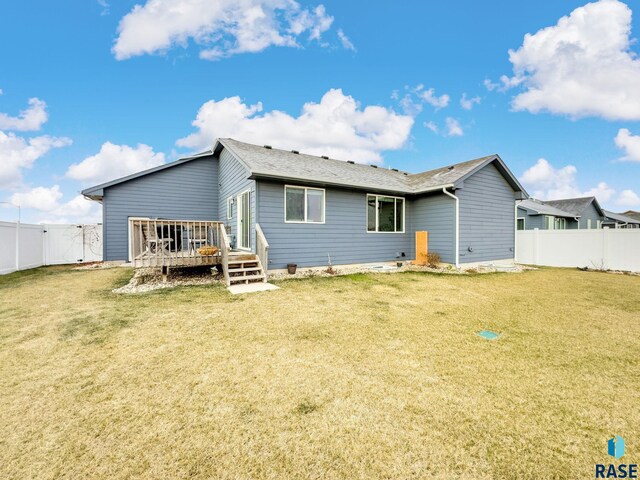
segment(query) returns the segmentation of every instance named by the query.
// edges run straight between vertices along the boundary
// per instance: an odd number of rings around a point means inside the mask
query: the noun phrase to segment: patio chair
[[[138,258],[161,255],[170,254],[171,246],[174,240],[169,236],[159,235],[158,230],[153,228],[153,224],[146,225],[143,222],[140,229],[145,249],[140,255],[135,257]]]
[[[209,241],[208,236],[208,229],[206,226],[196,225],[186,229],[186,234],[188,250],[189,254],[195,254],[197,248],[208,245]]]

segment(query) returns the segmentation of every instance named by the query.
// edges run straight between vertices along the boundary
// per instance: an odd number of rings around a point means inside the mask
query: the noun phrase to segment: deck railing
[[[264,275],[264,281],[267,282],[268,261],[268,257],[269,245],[263,232],[259,224],[257,222],[255,226],[256,230],[256,253],[261,263]]]
[[[223,222],[210,221],[176,220],[143,218],[145,219],[130,219],[130,255],[134,267],[149,267],[215,265],[221,262],[221,256],[228,250],[221,247],[225,235]]]

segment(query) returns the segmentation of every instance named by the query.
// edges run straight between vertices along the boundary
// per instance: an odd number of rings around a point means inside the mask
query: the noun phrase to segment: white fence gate
[[[102,260],[102,225],[38,225],[8,222],[0,222],[0,275],[45,265],[51,265],[89,262]]]
[[[585,267],[629,271],[640,271],[640,229],[611,229],[605,228],[593,230],[534,230],[518,231],[516,238],[516,261],[519,263],[546,266],[569,267]]]

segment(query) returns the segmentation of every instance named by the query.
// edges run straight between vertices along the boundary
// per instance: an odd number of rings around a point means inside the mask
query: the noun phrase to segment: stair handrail
[[[264,277],[264,281],[267,282],[268,264],[268,258],[269,244],[266,238],[260,225],[257,223],[255,224],[256,234],[256,252],[261,263],[263,271]]]
[[[220,242],[221,260],[223,271],[224,279],[227,286],[231,285],[230,284],[228,268],[229,259],[230,245],[225,226],[223,224],[219,224],[220,234]]]

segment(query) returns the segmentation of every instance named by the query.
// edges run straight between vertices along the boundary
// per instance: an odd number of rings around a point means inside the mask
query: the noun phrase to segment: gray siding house
[[[599,229],[605,225],[605,214],[595,197],[586,197],[548,201],[542,201],[534,199],[527,199],[518,203],[518,230],[549,229]]]
[[[634,228],[640,228],[640,220],[624,214],[612,212],[607,210],[603,210],[605,215],[605,219],[603,225],[610,228],[621,228],[625,229]]]
[[[415,231],[429,231],[429,251],[439,253],[443,262],[454,264],[511,260],[515,257],[515,200],[527,199],[527,193],[497,154],[417,174],[310,155],[249,144],[230,139],[218,139],[212,150],[83,190],[82,194],[103,204],[104,260],[131,260],[130,220],[135,218],[222,222],[233,251],[256,252],[258,239],[266,238],[269,248],[268,269],[282,269],[292,262],[301,267],[328,265],[329,257],[333,265],[386,262],[398,259],[413,259],[415,251]]]

